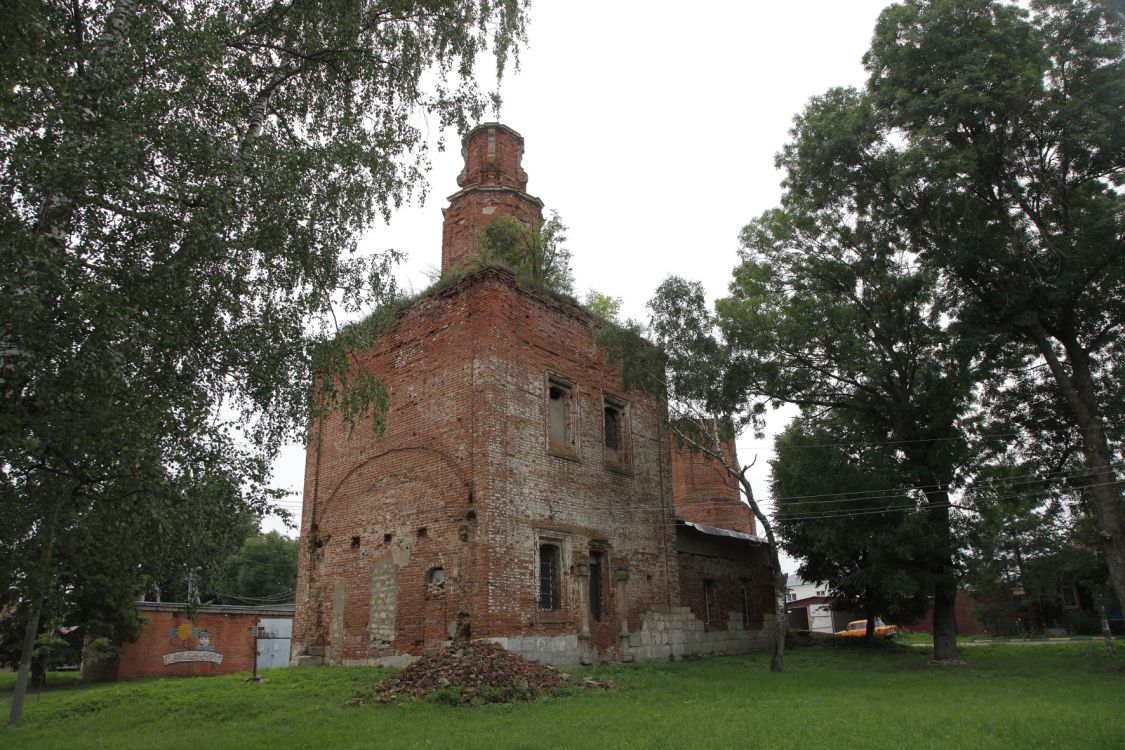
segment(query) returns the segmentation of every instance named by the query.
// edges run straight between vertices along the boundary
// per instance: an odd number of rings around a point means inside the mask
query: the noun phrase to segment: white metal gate
[[[271,669],[289,666],[290,648],[292,628],[292,618],[260,618],[259,627],[264,628],[264,635],[258,639],[257,644],[258,651],[257,670]]]

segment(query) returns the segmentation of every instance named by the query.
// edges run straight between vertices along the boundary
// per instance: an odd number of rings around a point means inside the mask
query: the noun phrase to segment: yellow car
[[[867,628],[867,619],[850,621],[846,629],[836,632],[835,635],[845,637],[865,637]],[[893,638],[898,632],[897,626],[884,624],[880,619],[876,619],[874,635],[877,637]]]

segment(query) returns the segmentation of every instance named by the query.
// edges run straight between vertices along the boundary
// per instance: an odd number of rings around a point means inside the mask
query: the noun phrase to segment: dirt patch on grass
[[[400,672],[372,687],[360,689],[350,704],[391,703],[407,700],[425,700],[453,705],[495,703],[529,700],[545,693],[561,693],[574,686],[568,681],[568,676],[544,665],[532,662],[493,643],[481,642],[459,642],[417,659]],[[586,687],[609,687],[602,683]]]

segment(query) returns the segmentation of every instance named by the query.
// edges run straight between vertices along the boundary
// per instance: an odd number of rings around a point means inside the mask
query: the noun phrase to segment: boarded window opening
[[[544,611],[557,611],[560,607],[561,571],[560,548],[554,544],[539,544],[539,575],[538,608]]]
[[[559,376],[548,374],[547,389],[547,442],[549,451],[561,452],[570,458],[577,452],[576,432],[576,413],[575,384]]]

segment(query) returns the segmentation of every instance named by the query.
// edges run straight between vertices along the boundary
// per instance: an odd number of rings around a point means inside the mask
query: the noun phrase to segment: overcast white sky
[[[774,156],[786,142],[793,118],[810,98],[834,86],[861,86],[866,76],[861,63],[884,0],[788,0],[784,2],[698,2],[693,4],[607,0],[538,1],[531,7],[528,46],[521,55],[521,69],[505,75],[499,120],[525,136],[524,168],[529,176],[528,191],[558,212],[566,225],[579,297],[591,288],[624,300],[623,316],[646,319],[645,304],[665,277],[672,274],[702,281],[712,299],[724,294],[736,257],[740,228],[777,203],[782,175],[774,168]],[[449,132],[449,151],[433,154],[427,202],[397,211],[388,226],[376,225],[362,241],[370,251],[394,248],[408,254],[400,282],[419,291],[429,284],[424,270],[440,265],[442,212],[462,165],[456,133]],[[744,438],[738,445],[743,462],[759,457],[752,477],[757,498],[766,499],[771,438]],[[304,462],[303,446],[287,448],[276,465],[276,484],[297,492],[291,507],[299,508]],[[769,414],[770,433],[783,429],[792,411]],[[782,561],[791,572],[796,562]]]

